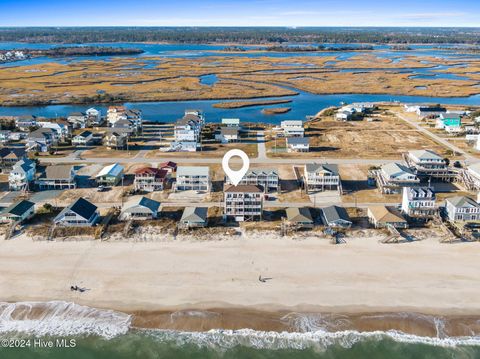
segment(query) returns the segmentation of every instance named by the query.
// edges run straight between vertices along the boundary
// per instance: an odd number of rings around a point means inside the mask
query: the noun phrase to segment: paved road
[[[265,138],[264,131],[258,131],[257,134],[258,154],[258,155],[256,159],[258,161],[263,161],[267,160],[266,147],[265,142]]]
[[[221,164],[222,158],[189,158],[187,153],[185,156],[179,157],[158,157],[147,160],[141,157],[125,158],[117,158],[113,157],[109,158],[98,158],[84,157],[80,159],[69,157],[43,158],[39,160],[43,163],[53,164],[70,163],[76,163],[81,164],[85,163],[94,164],[110,164],[114,161],[127,164],[132,163],[144,163],[142,162],[161,163],[167,161],[172,161],[180,163],[185,162],[203,164]],[[262,164],[296,164],[300,165],[308,163],[317,162],[336,164],[349,164],[372,165],[380,165],[391,162],[396,162],[402,159],[400,155],[397,159],[363,159],[355,158],[351,159],[347,158],[326,158],[320,156],[315,158],[255,158],[250,160],[251,163]]]
[[[413,121],[404,115],[400,113],[396,112],[397,117],[401,119],[419,131],[432,139],[438,143],[443,145],[453,151],[462,154],[467,160],[472,161],[476,161],[477,159],[463,150],[453,144],[445,139],[433,133],[427,129],[423,127],[415,121]]]

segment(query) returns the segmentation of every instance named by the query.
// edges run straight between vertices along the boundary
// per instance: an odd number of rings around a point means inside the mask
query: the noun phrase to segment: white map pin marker
[[[238,184],[246,173],[248,171],[250,162],[248,155],[243,151],[238,149],[234,149],[227,152],[224,156],[222,162],[222,166],[224,171],[229,178],[233,185],[237,186]],[[229,160],[233,157],[240,157],[243,161],[243,165],[241,169],[237,171],[231,169],[229,165]]]

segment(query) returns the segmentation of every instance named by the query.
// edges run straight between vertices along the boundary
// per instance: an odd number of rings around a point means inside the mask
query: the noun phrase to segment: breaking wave
[[[452,348],[460,346],[480,346],[480,337],[457,337],[445,338],[425,337],[403,333],[398,331],[383,331],[361,332],[354,330],[331,332],[322,330],[302,333],[298,332],[286,332],[258,331],[250,329],[242,329],[240,330],[212,330],[205,332],[182,332],[170,330],[147,330],[148,334],[157,340],[175,343],[178,347],[189,344],[208,348],[225,350],[240,346],[244,346],[259,349],[267,349],[271,350],[290,349],[302,350],[311,348],[317,350],[323,351],[331,346],[338,345],[344,348],[350,348],[355,344],[364,340],[375,340],[390,339],[400,343],[415,344],[422,344]]]
[[[57,301],[51,301],[49,302],[20,302],[14,303],[0,302],[0,333],[17,333],[32,334],[38,336],[56,336],[91,335],[97,335],[109,339],[128,332],[132,320],[131,316],[124,313],[108,310],[98,309],[80,305],[71,302]]]

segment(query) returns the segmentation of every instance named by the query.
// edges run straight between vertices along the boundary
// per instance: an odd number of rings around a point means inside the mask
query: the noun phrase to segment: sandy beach
[[[268,311],[337,312],[408,311],[438,314],[480,314],[480,304],[478,243],[442,244],[433,239],[401,244],[382,244],[377,241],[381,238],[348,238],[345,245],[331,245],[327,239],[311,238],[297,240],[256,236],[253,240],[245,237],[220,241],[172,240],[153,242],[115,241],[73,241],[59,242],[33,241],[26,237],[0,242],[0,301],[32,301],[65,300],[96,307],[107,308],[130,312],[189,309],[230,308],[245,308]],[[72,284],[90,289],[83,293],[69,291]],[[258,281],[259,275],[273,278],[265,283]]]

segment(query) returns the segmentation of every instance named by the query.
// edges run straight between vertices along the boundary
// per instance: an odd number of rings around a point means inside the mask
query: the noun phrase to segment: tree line
[[[0,41],[5,42],[13,41],[35,43],[77,43],[75,44],[102,42],[158,42],[181,43],[223,43],[254,44],[266,44],[291,42],[302,43],[370,43],[375,44],[384,43],[407,44],[419,43],[452,44],[480,44],[480,29],[476,28],[354,28],[342,27],[332,28],[312,27],[296,28],[274,27],[134,27],[20,27],[10,28],[2,27],[0,31]]]

